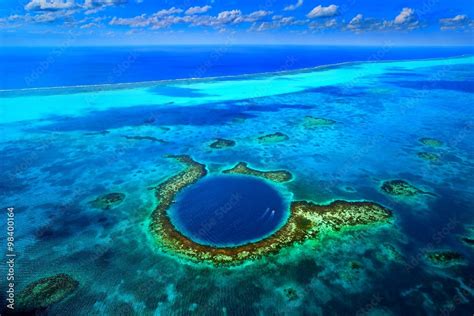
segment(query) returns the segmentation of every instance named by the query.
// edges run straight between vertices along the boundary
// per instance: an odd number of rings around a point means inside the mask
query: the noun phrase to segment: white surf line
[[[198,77],[171,79],[145,81],[116,83],[108,84],[73,85],[69,86],[42,87],[11,89],[0,89],[0,93],[33,92],[55,90],[80,89],[90,89],[90,91],[86,90],[81,92],[91,92],[96,88],[106,88],[104,90],[111,90],[133,88],[141,88],[149,86],[164,85],[186,82],[195,83],[204,82],[222,79],[234,79],[257,78],[269,76],[287,75],[324,70],[330,68],[348,65],[382,63],[393,63],[397,62],[404,63],[423,61],[448,60],[474,57],[474,54],[465,54],[457,56],[415,59],[386,60],[368,61],[350,61],[330,64],[320,65],[313,67],[309,67],[290,70],[276,71],[271,72],[251,73],[235,75],[229,75],[206,77]]]

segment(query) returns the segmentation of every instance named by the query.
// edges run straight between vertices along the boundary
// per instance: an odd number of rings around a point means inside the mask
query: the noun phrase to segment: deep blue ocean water
[[[237,46],[224,44],[216,46],[195,46],[113,47],[75,47],[11,48],[1,48],[0,53],[0,71],[3,75],[0,79],[0,89],[106,84],[135,82],[172,79],[208,77],[283,71],[351,61],[403,60],[410,59],[449,57],[465,54],[474,53],[474,47],[399,47],[387,45],[374,47],[314,46]]]
[[[243,176],[218,176],[202,180],[185,190],[177,196],[176,205],[170,210],[170,217],[174,225],[183,233],[192,239],[201,243],[222,246],[230,246],[243,244],[261,239],[276,230],[288,214],[287,206],[282,197],[277,190],[265,182],[256,178]]]

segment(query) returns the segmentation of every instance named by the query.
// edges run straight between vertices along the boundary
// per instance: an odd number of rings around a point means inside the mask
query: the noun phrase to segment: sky
[[[394,45],[474,45],[474,0],[332,0],[328,1],[308,0],[227,0],[196,1],[149,0],[0,0],[0,42],[2,46],[77,45],[158,45],[181,44],[266,44],[379,45],[383,43]]]

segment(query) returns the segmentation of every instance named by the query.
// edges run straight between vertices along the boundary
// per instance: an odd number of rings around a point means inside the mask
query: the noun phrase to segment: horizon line
[[[380,47],[384,46],[403,47],[459,47],[474,48],[474,43],[458,44],[422,43],[418,44],[412,43],[391,43],[388,41],[380,44],[370,43],[340,43],[334,44],[312,43],[295,43],[291,42],[283,43],[237,43],[233,44],[214,42],[216,43],[157,43],[147,44],[143,43],[113,44],[78,44],[64,45],[64,43],[52,44],[53,43],[47,44],[33,45],[25,43],[25,44],[11,44],[2,43],[2,48],[25,48],[48,47],[55,47],[59,46],[72,47],[154,47],[187,46],[226,46],[230,47],[235,46],[251,46],[255,47],[278,46],[292,46],[315,47]]]

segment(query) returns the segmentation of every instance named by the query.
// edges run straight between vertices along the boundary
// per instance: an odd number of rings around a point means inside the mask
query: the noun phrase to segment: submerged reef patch
[[[432,162],[436,162],[440,160],[440,158],[438,154],[427,152],[418,152],[417,155],[420,158],[424,160]]]
[[[425,137],[426,138],[420,138],[419,141],[424,145],[432,147],[439,147],[443,145],[443,142],[439,140],[438,139]]]
[[[103,131],[93,132],[88,132],[84,133],[84,135],[89,136],[106,135],[110,133],[108,130],[101,130]]]
[[[76,290],[79,286],[79,282],[66,274],[58,274],[53,276],[42,278],[28,285],[24,290],[19,293],[18,300],[18,306],[21,311],[30,311],[30,312],[43,309],[64,299]]]
[[[236,142],[232,140],[222,139],[223,138],[219,138],[214,141],[214,142],[210,144],[210,147],[214,149],[221,149],[235,146]]]
[[[337,123],[336,121],[330,119],[314,117],[312,116],[306,116],[304,119],[303,123],[303,127],[310,129],[310,128],[325,127],[331,126]]]
[[[403,180],[390,180],[382,183],[381,190],[386,193],[391,195],[398,196],[411,197],[419,194],[423,194],[434,195],[433,193],[429,192],[423,191],[419,189],[407,182]]]
[[[426,257],[430,263],[440,266],[450,266],[455,265],[462,264],[464,260],[463,256],[459,253],[454,251],[448,250],[444,251],[437,251],[427,252]]]
[[[380,253],[377,254],[377,258],[381,261],[387,261],[385,260],[400,262],[400,263],[404,262],[404,258],[403,256],[397,248],[393,245],[388,243],[385,243],[381,245],[380,249]]]
[[[461,239],[465,244],[469,246],[474,247],[474,238],[468,237],[462,237]]]
[[[294,301],[298,299],[299,297],[298,293],[297,292],[295,288],[289,287],[284,289],[284,293],[286,297],[289,301]]]
[[[185,165],[185,169],[156,187],[155,194],[159,203],[153,213],[150,228],[154,235],[155,239],[162,249],[197,262],[208,262],[216,265],[227,264],[237,264],[247,260],[254,260],[265,255],[278,253],[281,249],[317,236],[321,233],[339,231],[344,228],[388,222],[392,216],[392,212],[379,204],[363,201],[364,202],[335,201],[326,205],[320,205],[307,201],[293,201],[290,205],[290,214],[286,223],[277,231],[271,235],[259,241],[233,247],[217,247],[200,244],[181,234],[173,225],[168,214],[168,210],[174,202],[177,193],[186,187],[196,182],[207,174],[205,165],[198,163],[188,156],[173,156],[179,161]]]
[[[463,236],[460,237],[461,241],[465,244],[469,246],[474,247],[474,226],[470,225],[469,225],[465,228],[467,228],[467,234]]]
[[[280,132],[276,132],[276,133],[264,135],[257,138],[257,140],[261,143],[272,143],[285,141],[289,140],[289,137],[287,135]]]
[[[227,170],[224,170],[223,173],[228,174],[240,174],[253,176],[262,178],[276,182],[286,182],[291,180],[293,176],[289,171],[284,170],[266,171],[262,171],[255,169],[250,168],[246,162],[240,162],[232,168]]]
[[[107,193],[109,194],[102,195],[98,197],[94,200],[90,202],[90,203],[92,207],[104,210],[108,210],[113,208],[117,206],[122,203],[122,202],[125,198],[125,194],[123,193]]]
[[[122,136],[125,138],[129,140],[147,140],[153,142],[167,143],[166,142],[166,141],[157,138],[152,136]]]

